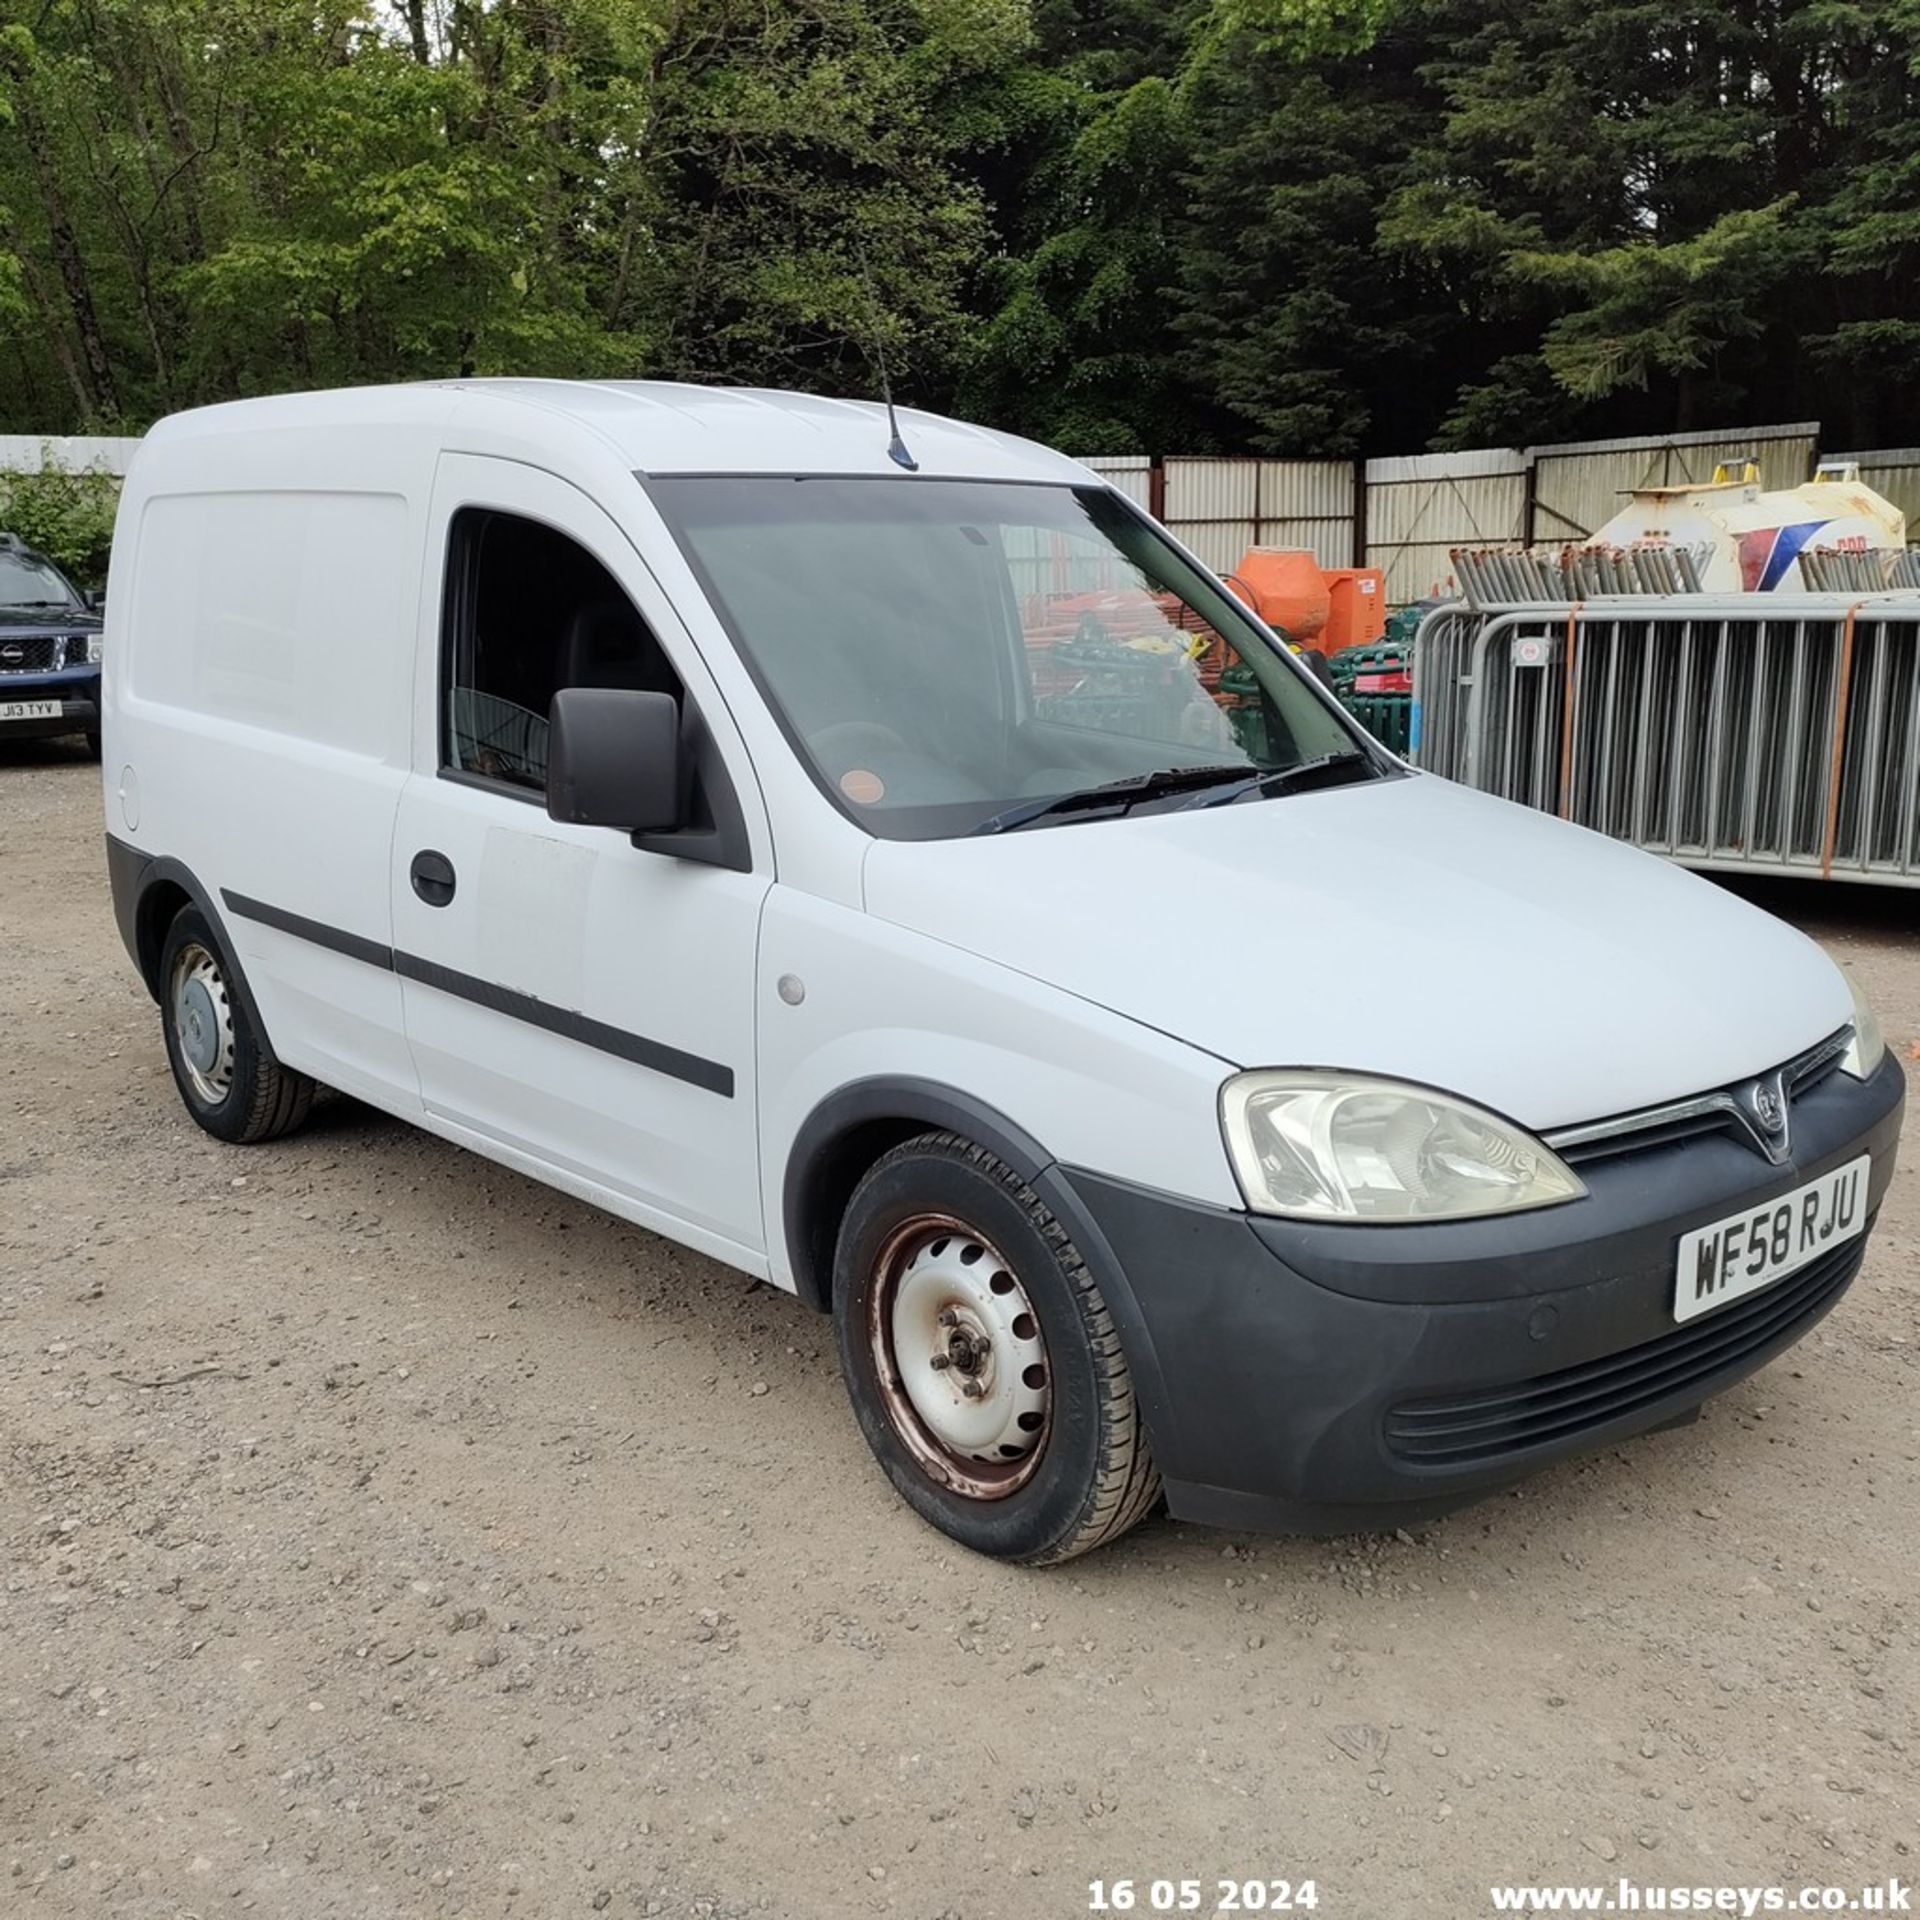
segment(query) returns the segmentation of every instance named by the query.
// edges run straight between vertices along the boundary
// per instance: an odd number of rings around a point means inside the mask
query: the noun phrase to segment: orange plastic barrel
[[[1314,554],[1310,550],[1251,548],[1228,581],[1263,619],[1298,645],[1320,650],[1331,610],[1327,581]]]

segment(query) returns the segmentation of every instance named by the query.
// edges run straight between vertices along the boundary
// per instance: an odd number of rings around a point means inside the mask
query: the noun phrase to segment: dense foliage
[[[36,433],[133,429],[178,406],[295,386],[506,371],[760,381],[869,392],[884,357],[903,395],[1096,452],[1146,447],[1340,453],[1815,417],[1833,444],[1904,444],[1920,429],[1920,0],[989,0],[0,0],[0,429]]]
[[[67,472],[49,463],[40,470],[0,472],[0,525],[63,568],[75,583],[86,588],[104,586],[119,492],[117,481],[97,471]]]

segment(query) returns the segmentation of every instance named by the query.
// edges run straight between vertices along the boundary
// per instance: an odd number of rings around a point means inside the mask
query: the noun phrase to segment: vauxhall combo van
[[[1699,879],[1621,845],[1416,772],[1369,740],[1219,580],[1093,472],[1039,446],[934,417],[794,394],[512,380],[284,397],[183,414],[154,429],[127,477],[113,550],[103,715],[108,856],[116,910],[189,1114],[220,1140],[264,1143],[298,1126],[325,1085],[788,1290],[833,1318],[851,1406],[881,1468],[921,1516],[983,1554],[1047,1564],[1115,1538],[1153,1508],[1225,1525],[1370,1529],[1445,1510],[1571,1454],[1677,1423],[1805,1334],[1852,1283],[1894,1165],[1905,1077],[1843,973],[1806,937]]]

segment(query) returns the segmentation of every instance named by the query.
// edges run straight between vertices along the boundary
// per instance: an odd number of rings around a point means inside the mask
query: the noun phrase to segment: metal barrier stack
[[[1580,598],[1606,594],[1647,594],[1656,595],[1697,594],[1703,590],[1699,559],[1691,548],[1646,540],[1625,546],[1581,546],[1568,548],[1564,562],[1569,583]]]
[[[1651,539],[1622,545],[1568,545],[1555,549],[1497,546],[1451,549],[1450,557],[1460,590],[1471,605],[1482,608],[1554,603],[1605,594],[1671,595],[1703,591],[1699,557],[1689,548]]]
[[[1440,606],[1421,625],[1415,647],[1416,762],[1430,771],[1561,816],[1699,868],[1851,879],[1920,887],[1920,595],[1713,596],[1694,595],[1500,607]]]
[[[1469,603],[1477,607],[1506,606],[1562,600],[1566,597],[1565,573],[1557,554],[1514,546],[1451,549],[1449,556],[1458,585]]]
[[[1811,591],[1866,593],[1920,588],[1920,548],[1909,548],[1904,551],[1880,550],[1807,549],[1800,556],[1802,575]]]

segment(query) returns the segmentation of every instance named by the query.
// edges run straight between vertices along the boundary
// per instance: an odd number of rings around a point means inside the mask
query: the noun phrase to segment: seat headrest
[[[573,614],[565,641],[563,684],[583,687],[653,691],[673,690],[663,684],[666,670],[657,646],[637,612],[624,600],[606,600],[585,604]]]

